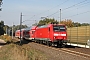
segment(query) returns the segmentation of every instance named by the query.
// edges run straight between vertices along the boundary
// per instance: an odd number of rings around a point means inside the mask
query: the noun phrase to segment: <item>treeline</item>
[[[15,35],[15,31],[18,30],[20,30],[20,25],[12,25],[14,26],[9,26],[11,27],[7,28],[7,34],[11,36],[12,34],[12,29],[13,31],[13,35]],[[26,28],[27,28],[27,25],[22,25],[21,29]]]
[[[59,22],[58,20],[53,19],[49,18],[51,19],[48,18],[46,18],[44,19],[39,21],[39,23],[37,23],[38,26],[43,25],[49,24],[52,23],[60,24],[64,24],[68,27],[77,27],[82,26],[86,26],[90,25],[89,23],[84,23],[74,22],[70,19],[66,19]],[[32,24],[35,25],[36,25],[36,24]]]
[[[86,26],[90,25],[89,23],[84,23],[74,22],[70,19],[61,20],[63,21],[59,22],[60,21],[53,19],[55,18],[50,19],[52,18],[47,18],[43,19],[38,21],[40,22],[32,24],[33,25],[39,26],[49,24],[54,24],[52,23],[59,24],[64,24],[68,27],[73,27]],[[0,35],[7,34],[12,35],[12,27],[13,27],[13,36],[15,32],[15,31],[20,29],[20,25],[15,25],[11,26],[5,25],[4,26],[4,21],[0,21]],[[22,28],[27,28],[29,26],[25,25],[22,25],[21,29]]]
[[[38,25],[37,23],[38,26],[50,24],[50,23],[54,23],[58,24],[59,22],[53,18],[54,19],[49,18],[51,19],[47,18],[46,18],[44,19],[39,21]]]
[[[0,21],[0,35],[9,34],[7,35],[12,35],[12,27],[13,29],[13,36],[15,32],[15,31],[20,29],[20,25],[16,25],[10,26],[4,24],[4,21]],[[28,25],[22,25],[21,29],[24,28],[28,27],[26,26]]]
[[[89,23],[84,23],[74,22],[70,19],[67,19],[63,20],[59,23],[64,24],[68,27],[77,27],[82,26],[86,26],[90,25]]]

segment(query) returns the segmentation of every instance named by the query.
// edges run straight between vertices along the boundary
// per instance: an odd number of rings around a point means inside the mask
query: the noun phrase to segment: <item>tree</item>
[[[73,27],[74,25],[73,26],[73,21],[70,19],[66,19],[64,20],[63,21],[62,19],[61,24],[64,24],[68,27]]]
[[[0,6],[1,7],[2,4],[2,0],[0,0]],[[0,11],[3,9],[1,8],[0,9]]]
[[[77,22],[73,22],[74,27],[82,26],[81,25],[81,24]]]
[[[3,30],[4,25],[4,21],[1,21],[0,24],[0,35],[3,35],[4,33],[4,28]]]
[[[83,26],[87,26],[90,25],[90,24],[86,23],[82,23],[81,25]]]
[[[4,33],[8,33],[9,26],[8,25],[4,25],[3,30],[4,28]]]
[[[49,18],[51,19],[48,18],[46,18],[44,19],[39,21],[38,26],[44,25],[52,23],[60,23],[58,21],[53,18],[54,19]]]
[[[20,25],[13,25],[12,27],[11,25],[8,29],[9,32],[8,32],[10,35],[11,37],[12,33],[12,28],[13,26],[13,35],[14,35],[16,30],[20,30]],[[27,25],[22,25],[21,29],[26,28],[27,28]]]

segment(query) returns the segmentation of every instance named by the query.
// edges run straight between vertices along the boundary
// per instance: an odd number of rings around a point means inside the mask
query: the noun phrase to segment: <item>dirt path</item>
[[[0,49],[4,44],[5,46],[6,42],[4,40],[0,39]]]
[[[0,48],[2,47],[1,45]]]

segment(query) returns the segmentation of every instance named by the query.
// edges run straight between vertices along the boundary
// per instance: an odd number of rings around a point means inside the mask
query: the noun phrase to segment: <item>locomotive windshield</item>
[[[66,30],[65,26],[61,25],[55,25],[57,26],[53,26],[53,30],[56,31],[66,31]]]

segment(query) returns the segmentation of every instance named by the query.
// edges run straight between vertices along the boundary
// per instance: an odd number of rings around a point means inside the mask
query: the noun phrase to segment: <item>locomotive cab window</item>
[[[53,30],[56,31],[66,31],[66,30],[65,26],[61,25],[55,25],[57,26],[53,26]]]

